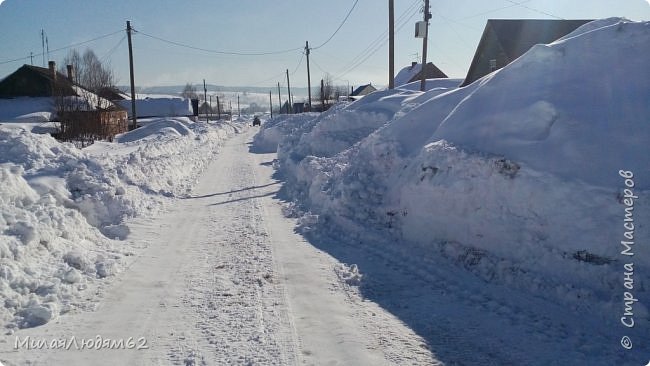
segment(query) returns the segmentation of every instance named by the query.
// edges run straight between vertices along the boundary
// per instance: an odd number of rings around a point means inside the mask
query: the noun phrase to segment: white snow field
[[[647,246],[650,217],[650,97],[650,23],[614,18],[589,23],[550,45],[538,45],[509,65],[462,89],[444,84],[422,93],[411,87],[377,91],[352,104],[339,104],[326,113],[282,116],[266,123],[254,140],[257,151],[278,151],[278,173],[285,181],[284,191],[308,241],[359,271],[361,296],[389,310],[423,338],[440,361],[452,365],[645,365],[650,358],[649,286],[650,250]]]

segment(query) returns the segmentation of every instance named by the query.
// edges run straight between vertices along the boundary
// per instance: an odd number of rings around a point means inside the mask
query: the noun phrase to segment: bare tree
[[[97,93],[103,88],[110,87],[114,87],[116,81],[112,69],[107,65],[103,64],[91,49],[86,49],[82,56],[76,49],[72,49],[64,59],[59,71],[65,74],[66,70],[66,65],[72,65],[75,71],[76,82],[88,90]]]
[[[73,142],[79,146],[87,146],[97,139],[112,138],[110,122],[107,120],[113,118],[112,113],[121,113],[111,111],[112,103],[108,100],[99,96],[106,89],[114,89],[115,81],[112,70],[101,62],[92,50],[88,49],[81,56],[77,50],[73,50],[64,58],[61,73],[65,73],[66,65],[72,65],[75,71],[75,82],[82,87],[55,81],[53,93],[55,106],[60,123],[59,138]]]
[[[323,104],[325,106],[331,103],[331,100],[334,98],[335,88],[333,85],[332,76],[328,73],[326,73],[323,78],[323,82],[319,97]]]
[[[181,94],[182,97],[190,99],[199,99],[196,88],[191,84],[187,83],[184,88],[182,93]]]

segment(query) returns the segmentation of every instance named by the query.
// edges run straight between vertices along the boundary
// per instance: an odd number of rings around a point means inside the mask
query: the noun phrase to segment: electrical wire
[[[163,42],[185,48],[197,50],[210,53],[221,54],[226,55],[249,56],[260,56],[287,53],[302,49],[302,47],[275,51],[261,52],[251,52],[229,51],[225,51],[209,49],[194,46],[166,39],[148,34],[138,30],[135,30],[136,33],[141,34],[147,37]]]
[[[388,29],[387,29],[382,33],[374,40],[363,50],[341,68],[340,70],[346,70],[351,67],[355,65],[360,60],[364,59],[371,50],[376,49],[371,53],[373,54],[377,52],[376,48],[384,45],[387,40],[388,33]],[[409,5],[405,11],[397,18],[396,23],[399,24],[404,21],[407,22],[419,11],[418,6],[421,0],[416,0]],[[411,13],[410,17],[405,20],[405,17],[410,13]]]
[[[318,46],[311,49],[318,49],[322,47],[328,43],[337,33],[342,27],[345,23],[356,6],[359,0],[355,0],[355,1],[351,8],[341,23],[338,27],[334,32],[325,42]]]
[[[301,57],[297,65],[292,73],[290,73],[290,75],[294,75],[298,70],[298,69],[300,66],[304,58],[305,54],[303,53],[302,52]]]
[[[378,45],[386,42],[388,34],[388,28],[381,34],[356,56],[341,68],[342,71],[353,65],[359,60],[363,58],[367,53]],[[417,12],[418,5],[421,0],[416,0],[397,18],[396,23],[398,24],[403,21],[405,17],[411,12],[411,17],[412,19],[414,9]]]
[[[102,63],[115,52],[118,48],[124,41],[127,37],[126,34],[125,36],[123,36],[117,44],[112,48],[101,58],[100,57],[100,62],[102,62]]]
[[[510,5],[498,8],[475,14],[458,19],[455,21],[461,21],[488,14],[503,10],[514,7],[518,6],[531,1],[532,0],[524,0],[526,1],[521,1],[518,3],[514,3],[514,2]]]
[[[377,52],[381,49],[386,46],[385,41],[377,45],[375,49],[370,52],[357,63],[350,68],[344,69],[346,71],[339,74],[335,77],[333,77],[333,80],[340,80],[346,75],[360,66],[364,63]],[[416,8],[414,12],[399,25],[396,27],[395,32],[397,32],[403,28],[418,12],[419,14],[419,8]]]
[[[523,6],[523,2],[519,3],[516,2],[511,0],[505,0],[511,3],[522,7],[532,11],[558,19],[562,20],[566,20],[563,18],[537,9],[524,5]]]
[[[89,43],[102,39],[103,39],[121,32],[125,31],[124,29],[120,29],[120,30],[101,36],[85,41],[73,44],[63,47],[47,51],[50,53],[58,52],[59,51],[68,49]],[[47,53],[40,52],[42,53],[34,54],[28,56],[0,62],[0,65],[18,61],[31,58],[32,57],[42,56]]]

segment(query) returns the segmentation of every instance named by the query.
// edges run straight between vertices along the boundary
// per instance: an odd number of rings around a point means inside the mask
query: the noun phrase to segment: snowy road
[[[56,365],[211,365],[234,364],[279,365],[304,364],[331,365],[436,364],[422,339],[395,317],[372,302],[364,301],[353,287],[347,285],[341,272],[347,268],[329,255],[315,248],[294,232],[295,221],[282,216],[282,203],[275,197],[281,184],[272,178],[274,154],[249,154],[248,143],[256,130],[251,129],[228,141],[216,159],[205,172],[191,195],[177,201],[170,211],[154,219],[141,219],[130,224],[131,234],[124,245],[147,246],[109,288],[103,293],[95,311],[68,314],[44,326],[22,330],[11,336],[3,336],[0,348],[0,358],[5,364]],[[28,349],[28,337],[33,342],[69,342],[70,350]],[[133,336],[135,349],[105,349],[110,341],[126,340]],[[104,349],[75,349],[87,340],[96,341],[101,336]]]

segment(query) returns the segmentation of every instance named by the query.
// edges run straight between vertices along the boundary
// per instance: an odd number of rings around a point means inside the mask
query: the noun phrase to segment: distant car
[[[261,126],[261,122],[259,118],[256,116],[255,115],[253,122],[253,126]]]

